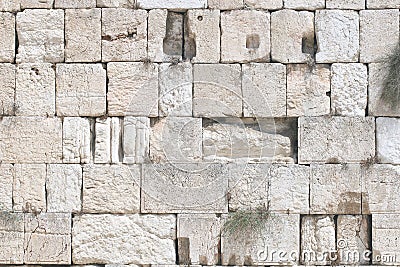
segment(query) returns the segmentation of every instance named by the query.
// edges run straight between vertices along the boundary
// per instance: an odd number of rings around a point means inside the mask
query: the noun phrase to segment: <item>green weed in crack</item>
[[[400,49],[400,43],[394,49],[390,56],[387,57],[386,61],[388,70],[384,78],[383,87],[382,94],[381,92],[380,100],[388,104],[391,109],[394,110],[400,107]]]

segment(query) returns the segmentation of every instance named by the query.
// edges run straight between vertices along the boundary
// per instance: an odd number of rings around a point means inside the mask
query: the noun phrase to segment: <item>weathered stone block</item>
[[[96,0],[55,0],[54,7],[57,8],[66,9],[70,8],[74,9],[87,8],[95,8],[96,6]]]
[[[111,122],[112,118],[108,117],[109,118],[98,118],[96,119],[95,128],[95,141],[94,162],[97,163],[109,163],[111,159]]]
[[[0,212],[5,211],[12,211],[13,207],[13,198],[12,200],[13,192],[14,170],[14,169],[13,165],[9,164],[1,164],[0,167],[0,182],[2,186],[0,188]]]
[[[73,117],[65,117],[63,123],[63,163],[87,163],[91,162],[92,157],[91,152],[91,129],[90,122],[87,118]]]
[[[175,164],[143,164],[142,174],[141,212],[146,213],[222,213],[227,212],[227,206],[226,195],[228,187],[228,179],[229,171],[226,164],[211,164],[201,163],[197,164],[191,163]]]
[[[243,0],[208,0],[208,7],[211,9],[225,10],[240,9],[244,7],[244,3]]]
[[[182,10],[200,8],[206,8],[207,6],[207,0],[188,0],[184,1],[178,0],[172,0],[168,1],[160,0],[137,0],[137,3],[140,8],[147,9],[154,9],[158,8],[163,9],[167,9]]]
[[[196,64],[194,67],[193,115],[199,117],[227,117],[232,116],[237,117],[241,116],[242,112],[241,79],[241,68],[239,64],[234,64],[230,65],[226,64]]]
[[[270,16],[268,12],[252,10],[235,10],[221,13],[221,61],[230,63],[233,62],[268,62],[270,54]]]
[[[286,117],[286,69],[283,64],[271,63],[261,64],[263,63],[251,63],[242,66],[242,83],[243,105],[243,111],[244,117]]]
[[[55,73],[51,63],[24,63],[17,66],[16,75],[16,86],[15,101],[17,107],[15,111],[16,115],[21,116],[55,116],[55,103],[56,99],[55,84]]]
[[[49,164],[47,167],[46,188],[47,198],[47,212],[81,212],[81,199],[82,177],[82,167],[78,164]]]
[[[323,162],[330,163],[348,162],[348,163],[365,161],[375,155],[375,127],[374,118],[368,117],[301,117],[299,120],[299,163]]]
[[[158,68],[156,64],[138,63],[109,63],[107,66],[107,74],[109,79],[107,99],[108,103],[108,114],[114,116],[127,116],[129,115],[154,117],[158,116]]]
[[[342,63],[336,63],[332,65],[331,99],[332,103],[332,113],[336,115],[347,116],[365,116],[366,112],[367,102],[368,70],[366,65],[355,63],[344,64]]]
[[[376,121],[377,154],[379,161],[383,163],[400,164],[400,140],[398,136],[400,129],[400,119],[394,118],[377,118]]]
[[[12,63],[14,61],[15,51],[15,15],[11,13],[1,12],[0,13],[0,26],[1,24],[0,31],[0,62],[8,62]]]
[[[284,0],[284,7],[286,8],[302,10],[314,10],[321,9],[325,8],[325,0]]]
[[[83,168],[83,211],[86,213],[137,213],[140,208],[140,165],[88,165]]]
[[[97,6],[99,7],[103,7],[120,8],[135,8],[135,2],[132,0],[97,0]]]
[[[260,9],[265,9],[272,10],[281,9],[283,6],[283,0],[244,0],[244,5],[249,8]]]
[[[3,90],[0,90],[0,115],[14,115],[17,107],[15,104],[15,88],[16,70],[15,66],[11,64],[0,64],[0,86]]]
[[[40,9],[34,10],[28,9],[17,14],[16,19],[16,26],[19,44],[18,51],[16,58],[16,63],[27,62],[49,62],[53,63],[62,62],[64,59],[64,10],[50,10]]]
[[[359,55],[359,16],[356,11],[342,10],[320,10],[316,12],[315,20],[316,24],[316,36],[318,44],[318,51],[316,55],[316,62],[321,63],[348,62],[357,62]]]
[[[400,218],[399,214],[381,214],[377,215],[372,215],[372,250],[373,259],[372,263],[374,264],[395,265],[399,263],[400,254],[399,250],[400,246],[400,231],[399,227],[398,222]]]
[[[22,10],[25,9],[39,8],[42,9],[49,9],[53,7],[54,1],[55,0],[17,0],[14,2],[19,2],[20,7]]]
[[[57,86],[56,95],[57,99],[56,103],[57,107],[57,115],[62,116],[100,116],[106,114],[106,71],[101,64],[58,64],[56,67],[56,80]]]
[[[123,131],[123,119],[116,117],[112,117],[111,120],[111,162],[114,163],[122,162],[123,158],[123,145],[122,141]]]
[[[139,61],[147,58],[147,10],[142,10],[109,8],[102,10],[102,62],[117,61]]]
[[[367,8],[370,9],[375,9],[396,8],[400,8],[400,0],[388,0],[384,1],[376,0],[367,0]]]
[[[9,12],[20,11],[20,3],[18,1],[0,0],[0,11],[7,11]]]
[[[65,40],[66,44],[65,49],[65,58],[66,62],[96,62],[101,61],[101,9],[72,9],[65,11]]]
[[[123,124],[123,161],[125,164],[142,163],[149,161],[149,157],[150,135],[150,119],[145,117],[125,117]]]
[[[136,215],[88,215],[76,216],[73,221],[73,227],[72,234],[74,237],[72,247],[72,259],[75,264],[100,264],[109,263],[128,264],[132,263],[137,264],[175,264],[175,245],[176,217],[173,215]],[[93,242],[93,240],[101,240],[101,242]]]
[[[310,69],[308,65],[297,65],[287,65],[287,116],[316,116],[325,115],[330,113],[330,98],[327,94],[331,91],[330,69],[328,65],[318,65],[314,68]]]
[[[326,8],[329,9],[343,9],[358,10],[365,9],[365,4],[366,0],[326,0]]]
[[[1,212],[0,215],[0,264],[23,264],[24,250],[24,213],[19,213]]]

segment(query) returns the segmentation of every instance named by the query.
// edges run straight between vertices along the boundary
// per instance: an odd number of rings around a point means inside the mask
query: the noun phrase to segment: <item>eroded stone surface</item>
[[[1,0],[0,1],[0,11],[6,11],[10,12],[19,11],[20,9],[20,3],[16,2],[18,1]]]
[[[347,9],[358,10],[365,9],[365,4],[366,0],[326,0],[326,8],[331,9]]]
[[[377,118],[376,121],[377,154],[379,161],[383,163],[400,164],[400,141],[398,137],[398,134],[400,130],[400,119],[394,118]]]
[[[87,118],[73,117],[65,117],[63,123],[63,163],[89,163],[91,160],[91,129],[90,122]]]
[[[239,9],[243,7],[244,5],[244,4],[243,0],[208,0],[208,7],[212,9],[227,10],[235,9]]]
[[[17,107],[15,104],[15,83],[16,73],[15,66],[11,64],[0,64],[0,86],[3,90],[0,90],[0,115],[14,115]]]
[[[140,8],[147,9],[154,9],[158,8],[167,9],[178,9],[176,10],[185,9],[206,8],[207,6],[207,0],[184,0],[186,1],[178,0],[172,0],[168,1],[160,0],[137,0],[137,3]]]
[[[0,212],[0,264],[23,264],[24,250],[24,214],[22,213]]]
[[[92,8],[96,7],[96,0],[53,0],[55,1],[54,6],[56,8],[60,8],[64,9],[73,8],[79,9],[86,8]]]
[[[383,8],[400,8],[400,1],[398,0],[388,0],[384,1],[376,0],[367,0],[367,7],[368,9]]]
[[[14,170],[14,169],[13,165],[9,164],[1,164],[0,167],[0,182],[2,186],[0,188],[0,212],[5,211],[12,211],[13,207],[13,198],[12,200],[13,192]]]
[[[97,0],[97,6],[99,7],[103,7],[120,8],[134,8],[135,6],[135,1],[133,0]]]
[[[127,164],[140,163],[146,162],[149,160],[150,130],[150,119],[145,117],[125,117],[123,124],[123,162]]]
[[[111,122],[112,118],[98,118],[96,119],[95,128],[95,145],[94,162],[97,163],[109,163],[111,158]]]
[[[29,9],[33,8],[48,9],[53,7],[54,1],[55,0],[17,0],[13,2],[19,2],[21,9]]]
[[[122,141],[123,133],[123,119],[116,117],[112,117],[111,120],[111,162],[114,163],[122,162],[123,158],[123,145]]]
[[[325,6],[325,0],[284,0],[284,6],[285,8],[296,9],[303,10],[301,9],[310,10],[323,9]]]
[[[0,31],[0,62],[8,62],[12,63],[14,59],[15,53],[15,15],[11,13],[1,12],[0,15],[0,26],[1,24]],[[1,3],[0,5],[0,10],[1,8]]]
[[[244,2],[245,6],[249,8],[260,9],[266,9],[270,10],[281,9],[283,6],[283,0],[244,0]]]
[[[398,223],[400,216],[399,214],[381,214],[377,215],[372,215],[372,236],[373,260],[373,264],[389,264],[391,265],[400,263],[399,257],[400,257],[399,249],[400,231]]]

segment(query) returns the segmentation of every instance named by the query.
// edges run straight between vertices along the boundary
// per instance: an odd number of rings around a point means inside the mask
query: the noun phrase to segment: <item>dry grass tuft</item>
[[[230,213],[227,219],[224,224],[223,229],[223,233],[231,236],[240,233],[259,233],[263,229],[265,222],[270,216],[270,212],[266,209],[261,207],[254,210],[239,210],[235,212]]]
[[[400,105],[400,44],[398,44],[391,54],[386,60],[388,68],[388,71],[384,79],[383,88],[380,98],[381,101],[387,104],[393,110],[397,109]]]

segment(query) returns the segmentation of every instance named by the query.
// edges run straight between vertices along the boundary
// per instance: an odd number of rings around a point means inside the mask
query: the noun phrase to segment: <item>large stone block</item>
[[[283,6],[283,0],[244,0],[244,5],[248,8],[261,9],[265,9],[272,10],[281,9]]]
[[[66,62],[96,62],[101,61],[101,9],[71,9],[65,11],[65,40],[66,44],[65,49],[65,58]]]
[[[372,215],[372,222],[372,262],[373,264],[394,265],[398,265],[400,262],[400,231],[398,222],[400,218],[400,214],[381,214],[377,215]]]
[[[96,0],[53,0],[55,1],[54,6],[56,8],[67,9],[71,8],[74,9],[93,8],[97,7],[96,6]]]
[[[211,9],[225,10],[240,9],[244,7],[244,1],[242,0],[208,0],[208,7]]]
[[[91,127],[90,122],[87,118],[73,117],[65,117],[63,123],[63,163],[87,163],[91,162],[92,158],[91,149]]]
[[[316,62],[321,63],[348,62],[357,62],[359,55],[359,16],[356,11],[342,10],[320,10],[316,12],[315,20],[316,26],[316,35],[318,46],[318,51],[316,55]]]
[[[0,31],[0,62],[8,62],[12,63],[14,61],[15,51],[15,15],[11,13],[1,12],[0,13],[0,26],[1,24]]]
[[[72,252],[72,259],[75,264],[102,264],[106,263],[123,264],[175,264],[175,243],[176,219],[174,215],[111,215],[86,215],[76,216],[73,221],[73,226],[72,233],[73,237]],[[93,242],[93,240],[98,240],[98,242]]]
[[[19,2],[20,7],[22,10],[27,9],[49,9],[53,8],[54,0],[17,0],[14,2]]]
[[[380,162],[383,163],[400,164],[400,140],[398,136],[400,129],[400,119],[394,118],[377,118],[376,121],[377,155]]]
[[[108,104],[108,114],[114,116],[126,116],[130,115],[137,116],[143,116],[154,117],[158,116],[158,68],[156,64],[137,62],[139,63],[109,63],[107,66],[107,73],[109,81],[107,98]]]
[[[12,211],[13,207],[13,198],[12,200],[13,192],[14,170],[14,166],[10,164],[1,164],[0,167],[0,182],[2,186],[0,188],[0,212],[5,211]]]
[[[0,86],[3,90],[0,90],[0,115],[4,116],[5,115],[14,115],[17,107],[15,104],[15,89],[16,69],[14,65],[10,64],[0,64]]]
[[[325,8],[325,0],[284,0],[284,6],[285,8],[303,10],[314,10],[321,9]]]
[[[155,8],[165,9],[182,10],[200,8],[206,8],[207,6],[207,0],[188,0],[184,1],[178,0],[171,0],[167,1],[161,0],[137,0],[137,3],[140,8],[147,9],[157,9]]]
[[[20,11],[20,3],[18,1],[0,0],[0,11],[4,11],[11,12]]]
[[[97,6],[99,7],[103,7],[120,8],[135,8],[135,1],[129,0],[97,0]]]
[[[376,0],[366,0],[367,2],[367,8],[370,9],[377,9],[394,8],[400,8],[400,0],[388,0],[384,1]]]
[[[358,10],[365,9],[365,4],[366,0],[326,0],[326,8],[329,9],[343,9]]]
[[[125,164],[142,163],[149,161],[149,157],[150,149],[149,151],[150,143],[150,119],[146,117],[125,117],[123,123],[123,161]]]
[[[375,127],[374,118],[368,117],[301,117],[299,120],[299,163],[323,162],[328,163],[341,163],[345,162],[350,163],[366,161],[375,155]]]
[[[221,13],[221,61],[229,63],[236,62],[268,62],[270,55],[270,16],[268,12],[253,10],[235,10]]]
[[[49,62],[53,63],[62,62],[64,59],[64,10],[50,10],[40,9],[34,10],[28,9],[17,14],[16,19],[16,26],[19,44],[16,59],[17,63],[26,62]]]
[[[24,214],[22,213],[1,212],[0,215],[0,264],[23,264],[24,250]]]
[[[97,118],[95,124],[95,141],[94,158],[94,162],[97,163],[109,163],[111,159],[111,140],[112,142],[111,133],[111,124],[112,118],[108,117],[109,118]]]

